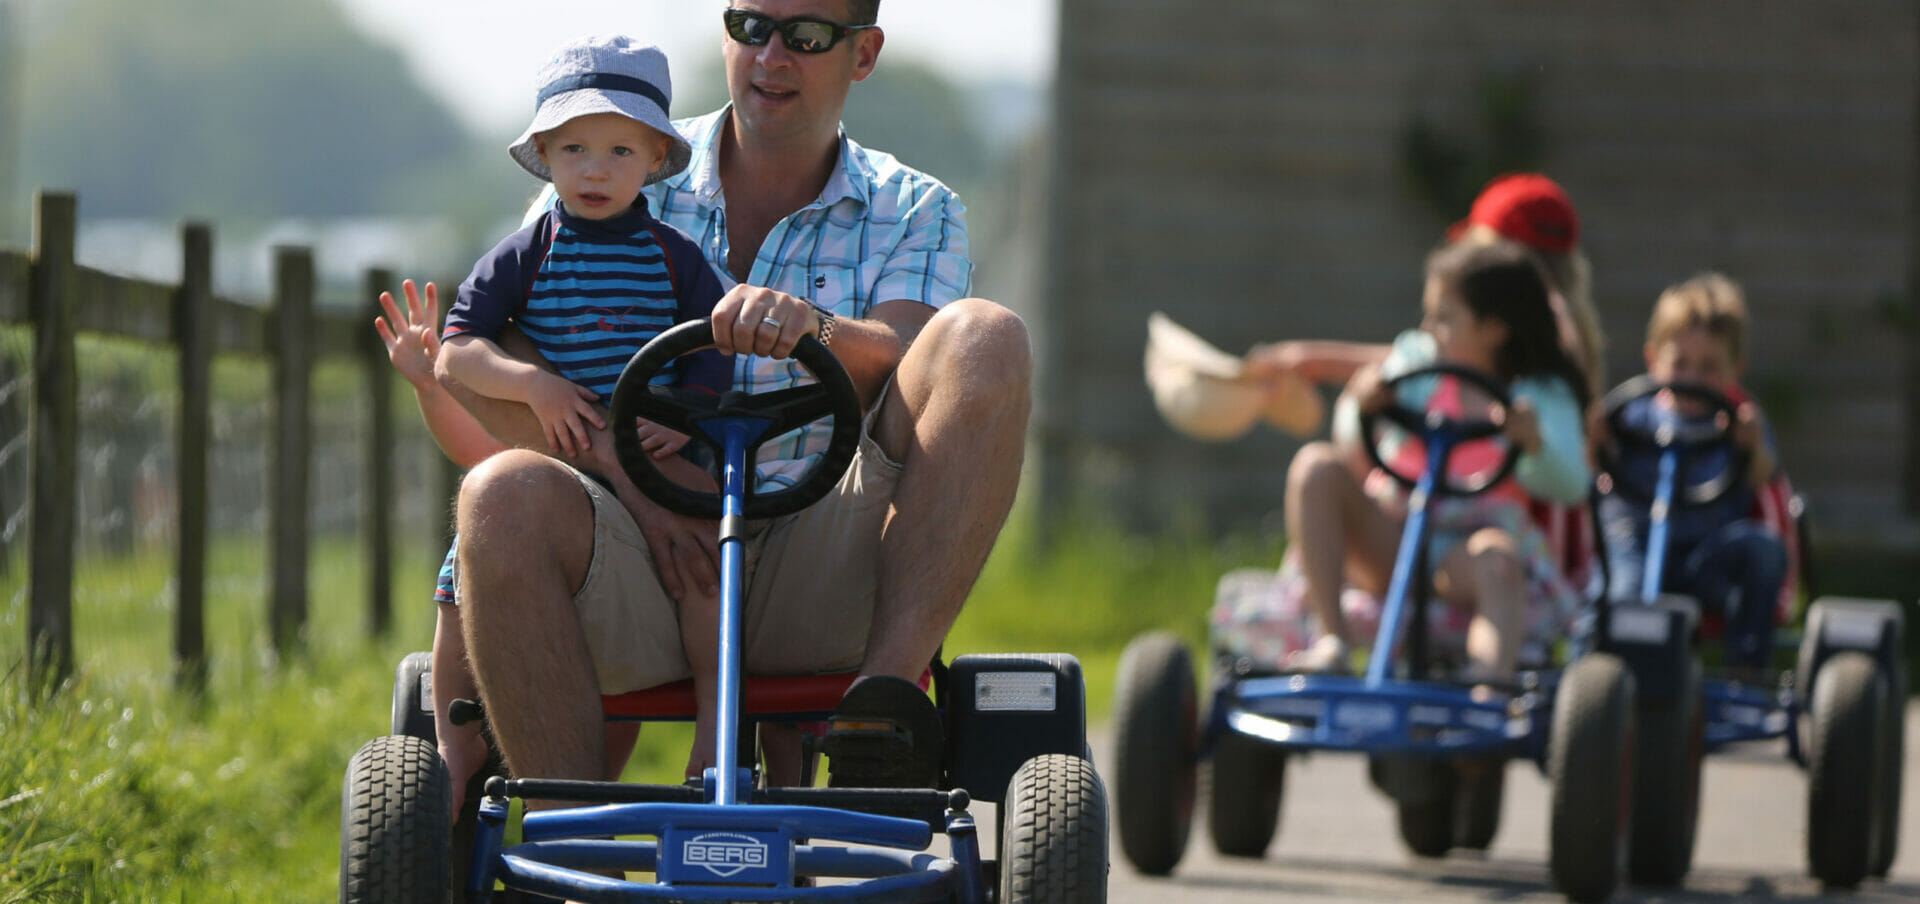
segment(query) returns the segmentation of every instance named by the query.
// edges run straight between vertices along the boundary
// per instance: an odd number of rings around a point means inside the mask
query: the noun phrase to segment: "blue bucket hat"
[[[648,185],[683,171],[692,157],[689,143],[670,123],[671,81],[666,56],[658,46],[642,45],[625,34],[580,38],[562,47],[541,69],[534,121],[508,149],[514,160],[540,180],[551,181],[551,172],[538,153],[534,137],[581,116],[610,113],[626,116],[668,136],[671,145],[660,169],[649,176]]]

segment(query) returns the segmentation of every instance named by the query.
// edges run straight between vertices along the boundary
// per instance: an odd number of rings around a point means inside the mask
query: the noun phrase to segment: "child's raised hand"
[[[527,403],[538,419],[550,448],[568,457],[574,457],[591,448],[588,433],[588,424],[597,429],[605,425],[592,405],[599,397],[596,393],[555,374],[543,372],[537,376],[527,390]]]
[[[429,282],[425,283],[425,299],[423,305],[420,292],[413,280],[405,280],[402,285],[407,304],[403,311],[390,292],[382,292],[378,299],[386,315],[375,319],[376,330],[387,350],[392,366],[409,382],[417,386],[434,380],[434,363],[440,345],[437,327],[439,316],[436,284]]]
[[[663,460],[671,457],[679,452],[690,439],[687,435],[640,418],[637,422],[636,432],[645,451],[655,460]]]
[[[1537,412],[1531,400],[1523,398],[1514,401],[1507,411],[1504,424],[1504,433],[1509,441],[1522,451],[1528,453],[1538,452],[1542,444],[1542,439]]]

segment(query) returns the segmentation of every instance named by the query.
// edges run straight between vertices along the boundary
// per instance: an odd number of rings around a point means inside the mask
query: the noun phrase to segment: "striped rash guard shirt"
[[[502,241],[472,270],[447,316],[443,337],[470,334],[495,342],[509,322],[518,327],[563,377],[598,394],[601,404],[608,404],[622,368],[647,341],[674,324],[707,317],[723,292],[721,281],[698,248],[685,234],[651,216],[642,197],[630,211],[604,220],[581,219],[557,205]],[[724,393],[732,384],[732,361],[709,349],[687,357],[662,371],[654,383],[682,383]]]

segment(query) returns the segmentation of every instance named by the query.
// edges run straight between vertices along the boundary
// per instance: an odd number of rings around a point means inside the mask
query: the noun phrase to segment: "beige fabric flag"
[[[1232,440],[1246,433],[1260,419],[1296,437],[1307,438],[1317,434],[1324,419],[1324,403],[1317,391],[1306,381],[1288,372],[1271,384],[1248,377],[1241,359],[1213,346],[1159,311],[1149,316],[1145,366],[1146,379],[1158,411],[1171,426],[1195,438],[1214,441]]]

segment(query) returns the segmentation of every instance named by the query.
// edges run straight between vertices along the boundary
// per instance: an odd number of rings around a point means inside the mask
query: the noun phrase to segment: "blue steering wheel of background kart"
[[[1396,470],[1381,454],[1379,429],[1380,421],[1389,422],[1418,437],[1447,437],[1456,445],[1469,441],[1494,438],[1503,434],[1505,417],[1513,405],[1508,391],[1490,376],[1478,370],[1453,364],[1437,363],[1400,374],[1386,381],[1385,387],[1393,391],[1413,379],[1452,377],[1472,385],[1486,393],[1499,416],[1472,419],[1447,415],[1437,411],[1410,409],[1397,398],[1380,412],[1362,415],[1360,425],[1361,442],[1372,462],[1404,488],[1413,489],[1419,483],[1420,473],[1406,474]],[[1468,482],[1457,482],[1449,475],[1437,475],[1435,486],[1445,495],[1470,496],[1485,492],[1505,480],[1517,463],[1519,448],[1506,442],[1502,459],[1497,468]]]
[[[715,461],[725,461],[723,446],[728,426],[748,426],[744,457],[750,469],[759,445],[826,416],[833,420],[829,444],[795,486],[768,493],[753,493],[750,473],[741,516],[752,520],[777,517],[802,510],[832,490],[856,454],[862,417],[857,394],[839,359],[813,336],[803,336],[791,354],[818,382],[760,394],[729,391],[717,396],[704,390],[652,385],[651,381],[673,360],[715,344],[709,319],[681,323],[657,335],[629,360],[617,382],[610,405],[616,456],[630,479],[649,499],[678,514],[715,521],[723,516],[722,494],[689,489],[669,479],[642,446],[633,424],[638,417],[683,433],[713,450]]]
[[[1597,466],[1611,478],[1612,490],[1637,503],[1651,502],[1656,488],[1650,483],[1637,480],[1622,469],[1619,445],[1634,445],[1661,451],[1671,449],[1680,453],[1683,463],[1698,451],[1722,447],[1733,449],[1726,467],[1709,477],[1676,487],[1675,502],[1687,506],[1704,506],[1719,500],[1744,480],[1750,456],[1733,446],[1732,433],[1737,420],[1737,406],[1724,394],[1708,386],[1687,382],[1663,383],[1643,374],[1619,385],[1603,398],[1603,410],[1612,439],[1596,448]],[[1711,418],[1660,418],[1656,424],[1629,424],[1624,420],[1628,404],[1664,393],[1698,401],[1709,407]]]

